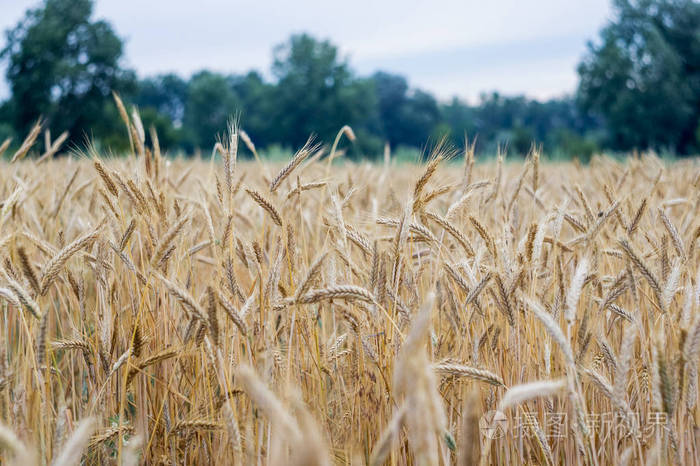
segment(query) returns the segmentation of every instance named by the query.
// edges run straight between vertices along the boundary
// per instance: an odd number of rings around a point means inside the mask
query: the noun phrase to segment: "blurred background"
[[[410,157],[444,139],[457,148],[476,138],[477,154],[495,154],[499,149],[513,156],[524,156],[535,143],[550,157],[587,159],[594,153],[653,149],[665,155],[688,156],[700,149],[700,2],[689,0],[592,0],[581,2],[552,0],[475,2],[461,1],[357,0],[345,3],[308,1],[282,2],[266,0],[231,2],[200,0],[196,2],[117,0],[3,0],[0,6],[0,26],[5,32],[0,40],[0,143],[10,137],[17,146],[40,116],[55,136],[67,130],[69,147],[80,148],[91,138],[100,149],[124,152],[129,143],[110,92],[117,92],[128,106],[137,106],[146,127],[155,126],[163,150],[190,155],[209,152],[231,118],[237,118],[257,147],[272,155],[300,148],[312,133],[320,142],[331,142],[342,125],[350,125],[358,137],[347,153],[349,157],[380,157],[387,142],[395,153]]]

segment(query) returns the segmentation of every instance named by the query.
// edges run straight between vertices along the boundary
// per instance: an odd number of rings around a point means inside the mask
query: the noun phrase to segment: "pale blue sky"
[[[231,1],[211,0],[97,0],[95,16],[109,20],[120,36],[126,39],[126,63],[142,75],[174,71],[186,76],[203,67],[226,72],[242,72],[253,68],[268,73],[271,61],[271,48],[293,33],[304,31],[336,43],[358,73],[367,74],[380,69],[405,75],[412,85],[429,90],[443,100],[455,95],[473,102],[481,92],[496,90],[506,94],[522,94],[542,99],[574,92],[577,79],[575,67],[585,52],[586,41],[593,38],[611,16],[610,0],[497,0],[489,1],[347,0],[343,2],[302,0],[288,1],[250,0]],[[6,30],[21,18],[26,7],[37,5],[37,0],[0,0],[0,30]],[[7,89],[4,79],[0,86],[0,96],[6,97]]]

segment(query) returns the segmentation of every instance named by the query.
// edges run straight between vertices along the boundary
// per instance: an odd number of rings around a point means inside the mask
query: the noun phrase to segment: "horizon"
[[[576,66],[586,52],[586,43],[594,39],[612,15],[610,1],[602,0],[567,6],[552,0],[540,0],[536,7],[508,0],[489,5],[443,1],[436,5],[418,1],[396,8],[396,0],[373,6],[369,1],[354,2],[355,8],[338,13],[336,7],[308,0],[292,5],[245,1],[237,6],[210,0],[204,0],[195,7],[189,4],[164,7],[168,2],[156,0],[140,6],[135,0],[116,2],[97,0],[93,17],[109,21],[118,35],[126,41],[123,62],[141,77],[173,72],[187,78],[202,68],[234,75],[256,70],[269,80],[274,46],[285,41],[291,34],[305,32],[334,44],[353,70],[364,77],[380,70],[406,77],[411,87],[428,91],[443,103],[455,97],[474,105],[483,93],[497,92],[503,95],[521,95],[539,102],[575,93],[577,80]],[[37,6],[40,1],[11,0],[4,6],[0,26],[3,32],[0,44],[5,45],[4,32],[23,18],[26,10]],[[9,97],[4,64],[0,66],[0,100]],[[205,11],[221,11],[215,17],[206,17]]]

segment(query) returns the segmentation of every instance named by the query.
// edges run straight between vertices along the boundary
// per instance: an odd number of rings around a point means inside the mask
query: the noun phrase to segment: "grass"
[[[27,151],[0,166],[0,442],[3,463],[108,464],[440,464],[692,464],[700,454],[697,375],[700,346],[700,280],[697,241],[700,234],[700,168],[693,160],[669,163],[650,155],[619,160],[597,157],[588,165],[540,162],[536,153],[523,162],[474,164],[474,156],[439,149],[423,164],[329,163],[319,147],[306,146],[286,162],[238,162],[236,128],[217,148],[222,161],[164,160],[157,146],[146,147],[140,125],[124,111],[136,154],[123,159],[104,159],[95,152],[81,159],[25,158]],[[508,424],[500,437],[483,422],[501,410]]]

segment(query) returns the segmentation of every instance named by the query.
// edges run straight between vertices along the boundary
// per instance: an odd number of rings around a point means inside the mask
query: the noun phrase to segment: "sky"
[[[357,73],[367,75],[379,69],[405,75],[411,85],[431,92],[443,101],[455,96],[474,103],[481,93],[495,90],[508,95],[521,94],[541,100],[573,93],[577,82],[576,66],[585,53],[587,40],[594,39],[612,15],[610,0],[497,0],[487,1],[461,0],[349,0],[343,1],[287,0],[97,0],[94,17],[109,21],[126,43],[125,63],[143,76],[173,71],[185,76],[204,68],[225,72],[241,73],[254,68],[269,76],[273,46],[283,42],[293,33],[306,32],[335,43]],[[27,8],[38,5],[37,0],[0,0],[0,30],[4,31],[18,22]],[[3,78],[0,84],[0,98],[7,97],[8,90]],[[0,71],[4,78],[4,66],[0,63]],[[0,45],[4,45],[4,33]]]

